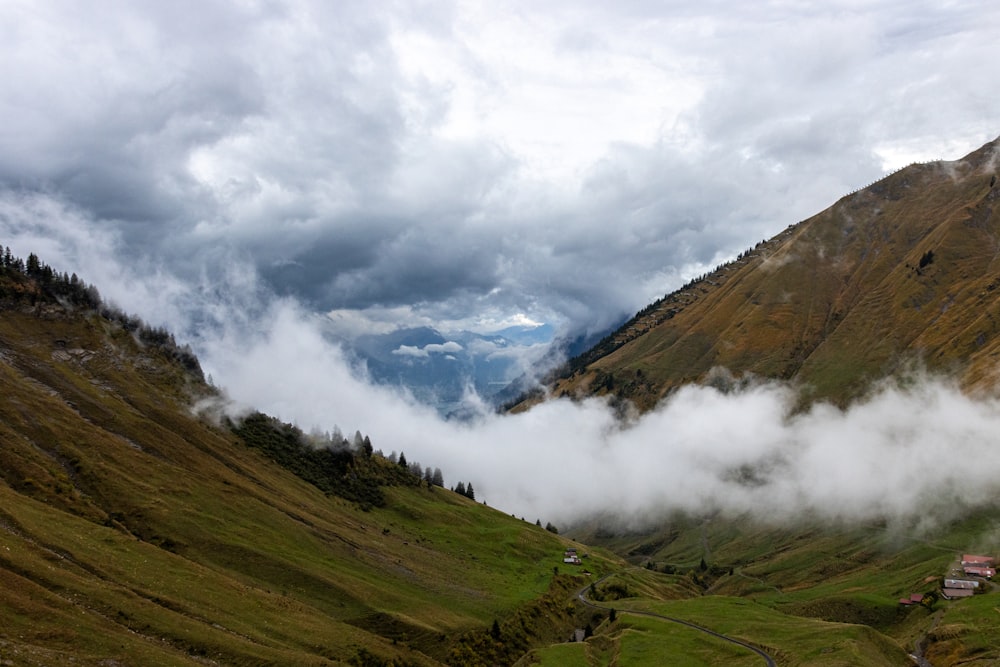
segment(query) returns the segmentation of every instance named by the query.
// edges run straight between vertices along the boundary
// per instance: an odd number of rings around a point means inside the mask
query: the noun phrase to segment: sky
[[[911,161],[959,158],[1000,134],[1000,102],[989,77],[999,55],[1000,7],[978,2],[833,1],[829,2],[429,2],[278,1],[178,2],[4,0],[0,5],[0,243],[96,284],[105,298],[192,343],[209,373],[233,398],[307,426],[358,428],[389,441],[417,431],[440,433],[441,441],[487,438],[438,421],[407,397],[372,386],[328,335],[353,336],[411,326],[491,332],[513,324],[549,324],[562,333],[600,332],[691,278]],[[428,441],[412,441],[428,464],[439,451]],[[594,442],[606,442],[607,426],[596,416]],[[478,468],[471,459],[452,473],[473,476]],[[524,509],[524,494],[503,501]]]

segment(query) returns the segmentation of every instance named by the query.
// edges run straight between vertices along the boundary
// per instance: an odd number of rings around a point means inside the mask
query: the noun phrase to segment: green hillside
[[[169,336],[100,306],[96,292],[62,275],[40,272],[36,258],[32,276],[24,265],[0,268],[0,585],[0,665],[155,665],[490,664],[512,660],[530,647],[566,636],[577,624],[571,598],[584,577],[555,573],[567,539],[422,481],[388,459],[362,452],[326,452],[312,472],[296,469],[288,444],[296,429],[265,420],[237,431],[192,408],[217,398],[192,357]],[[503,631],[502,640],[479,646],[495,620]],[[587,566],[600,574],[614,562],[594,555]]]
[[[649,306],[595,348],[571,362],[553,388],[556,395],[613,394],[648,410],[669,392],[687,382],[728,382],[747,375],[796,381],[808,396],[846,403],[864,393],[873,380],[919,368],[955,375],[968,391],[991,390],[996,384],[996,363],[1000,356],[1000,218],[994,212],[1000,193],[996,173],[999,139],[958,161],[911,165],[837,202],[832,207],[741,254],[739,258]]]
[[[235,422],[220,416],[218,392],[204,381],[196,358],[168,334],[102,305],[96,291],[37,262],[13,263],[6,257],[0,270],[0,647],[0,665],[622,665],[761,665],[764,659],[741,646],[671,619],[680,619],[760,648],[779,665],[905,665],[918,649],[936,667],[1000,662],[1000,618],[993,583],[983,581],[982,593],[961,601],[933,599],[962,552],[1000,553],[1000,525],[987,510],[929,530],[879,524],[840,526],[809,523],[775,528],[743,518],[673,516],[631,533],[617,520],[574,526],[568,539],[432,484],[366,446],[313,437],[257,412]],[[587,557],[580,566],[563,564],[563,549],[572,545]],[[899,597],[930,593],[925,604],[900,606]],[[597,609],[576,599],[583,590]],[[585,641],[567,642],[578,631]]]
[[[641,610],[683,619],[762,647],[781,665],[913,665],[908,655],[919,652],[934,667],[997,664],[1000,659],[1000,595],[995,584],[984,580],[976,596],[949,601],[940,597],[943,577],[954,576],[963,552],[996,555],[1000,548],[1000,525],[995,507],[948,523],[921,528],[873,522],[861,525],[837,525],[804,519],[797,525],[774,526],[749,517],[673,517],[664,519],[655,527],[632,531],[621,529],[617,520],[598,520],[572,530],[583,541],[605,545],[624,555],[636,567],[607,579],[597,590],[607,590],[620,619],[613,625],[605,620],[588,651],[576,649],[588,662],[559,662],[569,647],[537,652],[543,665],[576,664],[613,665],[601,656],[631,656],[617,664],[654,665],[665,655],[681,655],[676,664],[704,665],[725,664],[763,664],[749,652],[660,620],[630,616],[625,610]],[[924,604],[900,605],[899,599],[916,593],[928,596]]]

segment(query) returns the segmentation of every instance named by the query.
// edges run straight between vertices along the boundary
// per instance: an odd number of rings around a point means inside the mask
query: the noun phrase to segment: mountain
[[[319,441],[262,414],[231,422],[219,411],[224,398],[203,380],[197,360],[168,334],[102,305],[96,290],[41,264],[33,254],[26,264],[8,253],[0,259],[0,665],[6,665],[384,665],[509,664],[530,647],[562,639],[581,623],[571,602],[584,577],[555,573],[568,541],[544,529],[422,480],[375,450],[399,445],[327,437]],[[594,554],[587,565],[600,574],[615,562]],[[485,646],[492,622],[505,639]]]
[[[542,360],[555,332],[551,325],[544,324],[535,326],[517,326],[486,334],[464,331],[445,334],[428,327],[406,328],[383,334],[366,334],[344,344],[365,366],[370,377],[376,382],[406,389],[422,402],[434,406],[443,416],[460,416],[471,389],[488,403],[528,369]]]
[[[748,517],[661,516],[652,529],[630,533],[627,520],[598,520],[569,534],[612,547],[632,564],[428,482],[375,448],[397,449],[399,443],[372,443],[362,436],[310,435],[261,413],[227,417],[223,395],[204,381],[197,359],[168,333],[102,304],[96,289],[48,268],[32,255],[26,264],[6,252],[0,260],[0,665],[350,665],[372,667],[411,665],[613,664],[643,667],[665,663],[760,665],[749,644],[786,665],[909,665],[908,652],[919,651],[935,666],[996,664],[1000,657],[995,591],[984,579],[974,597],[940,600],[942,578],[954,570],[961,553],[996,554],[1000,548],[994,506],[916,531],[882,522],[842,526],[801,519],[798,525],[761,525]],[[398,344],[444,345],[430,335]],[[592,480],[579,480],[579,494],[595,492]],[[566,564],[569,547],[582,557],[580,564]],[[900,604],[914,594],[926,596],[920,605]]]
[[[1000,217],[995,210],[1000,194],[996,176],[1000,147],[997,139],[961,159],[911,165],[841,199],[826,210],[741,253],[739,257],[646,307],[595,347],[570,362],[552,388],[554,395],[615,395],[648,410],[672,390],[689,382],[711,382],[725,385],[751,377],[776,378],[796,382],[806,400],[824,399],[843,405],[863,395],[875,380],[924,368],[953,376],[969,392],[993,390],[997,381],[996,365],[1000,352]]]

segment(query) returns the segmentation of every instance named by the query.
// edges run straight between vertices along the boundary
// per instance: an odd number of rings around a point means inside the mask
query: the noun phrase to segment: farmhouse
[[[974,590],[969,588],[944,588],[942,591],[942,596],[946,599],[953,599],[966,597],[970,597],[974,595]]]
[[[993,557],[987,556],[968,554],[963,554],[961,564],[964,566],[993,567],[994,565],[994,561]]]
[[[977,576],[987,578],[991,578],[996,574],[996,570],[992,567],[972,565],[964,565],[963,570],[966,575]]]
[[[980,585],[980,581],[946,578],[945,578],[943,588],[948,589],[948,588],[957,589],[977,589]]]

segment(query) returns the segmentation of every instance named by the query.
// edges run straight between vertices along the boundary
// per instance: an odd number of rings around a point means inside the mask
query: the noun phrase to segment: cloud
[[[429,352],[425,349],[414,346],[402,345],[400,347],[392,351],[393,355],[407,356],[419,358],[425,358],[429,356]]]
[[[106,298],[194,343],[208,371],[239,400],[299,423],[369,431],[380,448],[401,449],[476,485],[478,495],[511,512],[565,519],[611,505],[627,513],[698,508],[857,517],[912,514],[946,496],[955,507],[978,503],[992,490],[997,406],[970,401],[943,383],[888,390],[843,414],[824,407],[789,418],[786,388],[767,384],[732,396],[692,387],[625,429],[600,402],[554,402],[522,415],[452,425],[402,394],[373,386],[323,334],[387,332],[404,325],[488,331],[490,324],[530,319],[568,331],[600,331],[719,262],[829,205],[841,195],[910,160],[957,158],[996,136],[1000,102],[982,83],[998,52],[992,29],[1000,20],[1000,6],[958,2],[924,7],[897,2],[809,4],[518,2],[501,10],[465,3],[379,5],[301,0],[240,4],[39,2],[0,5],[0,241],[97,285]],[[942,466],[946,444],[977,466]],[[400,354],[447,354],[443,349],[399,349]]]
[[[266,287],[321,312],[379,313],[386,326],[438,324],[479,315],[499,321],[518,314],[570,330],[600,330],[719,262],[824,207],[841,195],[910,160],[957,156],[996,136],[997,99],[982,92],[981,71],[996,55],[989,30],[1000,9],[959,3],[916,9],[892,2],[827,6],[629,3],[515,4],[510,12],[464,4],[370,6],[364,3],[287,2],[212,6],[61,3],[5,4],[0,11],[5,30],[0,62],[0,188],[52,196],[116,238],[123,254],[152,258],[180,279],[193,284],[224,254],[249,262]]]
[[[81,276],[89,282],[95,274],[110,287],[101,291],[154,324],[167,323],[196,346],[204,367],[240,406],[252,406],[308,429],[363,431],[384,451],[405,451],[409,460],[442,468],[449,483],[473,481],[478,497],[507,512],[562,523],[611,511],[624,523],[637,523],[673,512],[747,514],[778,522],[806,517],[845,522],[883,518],[908,526],[927,526],[993,502],[1000,490],[999,401],[970,398],[942,379],[916,378],[905,387],[887,386],[845,411],[821,404],[802,414],[793,414],[794,391],[781,383],[761,383],[727,395],[709,387],[687,386],[650,413],[623,424],[602,400],[547,402],[523,414],[501,416],[485,411],[469,422],[449,422],[399,389],[373,385],[342,348],[325,336],[326,319],[291,298],[269,296],[252,275],[232,270],[194,287],[158,269],[137,274],[117,263],[122,241],[111,234],[92,236],[92,222],[71,207],[47,198],[8,195],[0,199],[0,236],[20,254],[32,247],[50,261],[88,268]],[[460,344],[451,341],[408,350],[417,355],[459,352]]]
[[[993,502],[1000,487],[1000,453],[995,434],[1000,431],[1000,401],[969,399],[945,380],[924,378],[905,387],[887,386],[845,411],[821,403],[805,413],[793,414],[794,391],[783,383],[761,383],[728,395],[709,387],[687,386],[654,411],[624,424],[602,400],[551,401],[522,414],[501,416],[485,412],[473,422],[447,422],[401,393],[367,384],[338,349],[323,338],[313,317],[286,299],[273,303],[260,329],[249,335],[233,332],[208,346],[205,366],[219,377],[232,378],[231,396],[304,426],[365,431],[383,451],[404,451],[409,460],[443,468],[448,482],[473,481],[479,498],[511,514],[562,522],[608,513],[631,525],[673,512],[746,514],[777,523],[809,517],[838,522],[885,519],[908,526],[932,524]]]
[[[447,341],[446,343],[440,344],[428,344],[422,347],[403,345],[391,352],[395,355],[408,356],[420,358],[424,358],[428,357],[433,353],[454,353],[463,351],[464,348],[459,343],[452,341]],[[446,355],[450,358],[455,358],[448,355]]]

